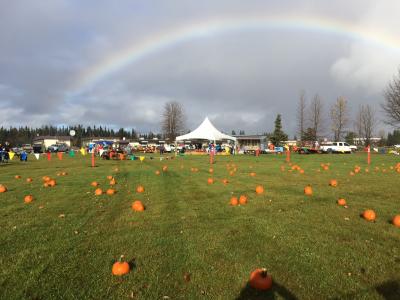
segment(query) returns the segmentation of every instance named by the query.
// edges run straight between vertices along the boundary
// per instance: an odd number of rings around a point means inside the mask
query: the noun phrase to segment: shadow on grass
[[[295,295],[283,286],[275,282],[274,281],[272,287],[270,290],[264,291],[257,290],[251,287],[250,287],[248,283],[242,290],[240,294],[236,299],[237,300],[257,300],[272,299],[276,299],[278,295],[283,299],[292,300],[298,299]]]
[[[384,299],[389,300],[396,300],[400,299],[400,282],[398,281],[390,280],[392,281],[387,281],[375,287],[375,289]]]

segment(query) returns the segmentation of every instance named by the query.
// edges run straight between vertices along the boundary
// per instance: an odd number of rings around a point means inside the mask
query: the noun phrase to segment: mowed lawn
[[[51,161],[30,159],[27,163],[16,161],[0,166],[0,183],[9,189],[0,195],[0,299],[296,299],[325,299],[330,298],[365,299],[400,299],[400,230],[389,223],[394,214],[400,214],[400,174],[390,168],[400,161],[398,157],[374,154],[367,174],[365,153],[348,155],[292,155],[292,161],[305,170],[304,175],[296,171],[289,172],[290,167],[281,155],[218,157],[210,175],[208,157],[187,156],[163,161],[147,158],[143,161],[97,161],[97,167],[91,169],[89,156],[66,157],[61,161],[54,155]],[[246,286],[251,270],[265,266],[273,277],[273,289],[265,293],[256,292]],[[122,255],[132,264],[132,271],[127,275],[117,278],[111,274],[111,266]],[[117,180],[115,196],[95,196],[91,182],[96,180],[104,190],[109,187],[108,174]],[[230,197],[248,195],[248,205],[233,207],[229,205]],[[359,216],[366,209],[374,209],[377,214],[376,222],[367,222]],[[132,201],[139,199],[146,207],[145,212],[134,212],[131,208]],[[56,179],[57,186],[44,188],[42,178],[46,175]],[[310,183],[314,191],[312,197],[305,196],[303,190]],[[348,208],[338,206],[336,202],[341,196],[347,200]],[[255,188],[259,183],[265,187],[264,195],[256,195]],[[34,198],[33,203],[25,204],[24,197],[31,193]],[[361,166],[361,172],[353,176],[349,175],[356,165]],[[327,185],[333,177],[339,182],[336,188]],[[135,190],[140,183],[146,191],[139,195]],[[322,170],[320,163],[330,163],[329,170]],[[216,183],[209,185],[206,180],[212,176]],[[68,172],[67,176],[56,176],[61,171]],[[26,177],[32,177],[33,183],[26,183]],[[164,165],[169,166],[166,172],[160,171]],[[230,182],[225,185],[221,182],[225,178]],[[190,168],[198,168],[199,172],[192,172]],[[15,179],[14,175],[21,175],[22,179]],[[231,176],[235,166],[237,171]]]

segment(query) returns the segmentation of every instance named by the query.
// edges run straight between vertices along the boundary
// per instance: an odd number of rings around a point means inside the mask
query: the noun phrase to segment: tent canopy
[[[206,117],[199,127],[187,134],[180,136],[176,137],[176,141],[191,140],[209,140],[213,141],[230,140],[236,142],[236,138],[225,134],[221,132],[217,129],[214,126],[207,117]]]

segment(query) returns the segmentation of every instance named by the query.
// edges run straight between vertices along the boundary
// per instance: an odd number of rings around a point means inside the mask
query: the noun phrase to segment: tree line
[[[325,136],[327,131],[330,132],[334,141],[346,140],[351,143],[355,138],[359,138],[365,145],[369,145],[373,136],[376,132],[378,122],[375,110],[368,104],[360,105],[354,118],[350,118],[348,101],[343,97],[338,97],[334,103],[330,106],[328,115],[330,120],[330,127],[326,128],[326,115],[322,99],[317,93],[308,101],[305,93],[301,91],[297,108],[297,132],[300,142],[319,141]],[[118,130],[100,126],[86,127],[82,125],[59,127],[46,125],[39,128],[21,127],[0,128],[0,142],[7,141],[13,145],[31,143],[35,137],[48,135],[53,136],[68,136],[71,130],[75,130],[76,134],[71,140],[74,145],[80,146],[83,138],[94,137],[110,137],[125,138],[133,140],[143,137],[147,139],[159,138],[174,141],[177,135],[187,132],[184,122],[186,118],[183,107],[179,102],[173,101],[165,103],[161,119],[161,133],[156,134],[152,132],[145,134],[140,134],[133,129],[129,130],[122,128]],[[386,139],[381,133],[382,142],[389,145],[400,144],[400,97],[400,68],[398,74],[388,84],[384,91],[384,101],[381,105],[386,117],[383,122],[396,128],[393,133],[389,133]],[[281,115],[278,113],[275,123],[275,128],[273,132],[265,135],[276,145],[289,138],[282,128]],[[240,130],[238,135],[245,135],[244,130]],[[232,129],[232,134],[237,133]]]

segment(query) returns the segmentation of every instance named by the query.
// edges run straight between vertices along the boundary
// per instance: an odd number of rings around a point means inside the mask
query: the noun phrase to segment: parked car
[[[320,150],[324,153],[352,153],[352,149],[351,149],[349,144],[345,142],[334,142],[332,143],[322,144],[320,148]]]
[[[69,150],[69,146],[67,144],[63,143],[64,144],[60,144],[56,145],[58,146],[57,152],[68,152]]]
[[[42,143],[35,143],[37,144],[33,144],[33,153],[43,153],[44,149],[44,147]]]
[[[56,144],[54,144],[50,146],[47,148],[47,151],[52,152],[57,152],[58,150],[58,145]]]
[[[25,152],[29,153],[33,152],[33,148],[31,144],[24,144],[23,143],[22,148]]]

